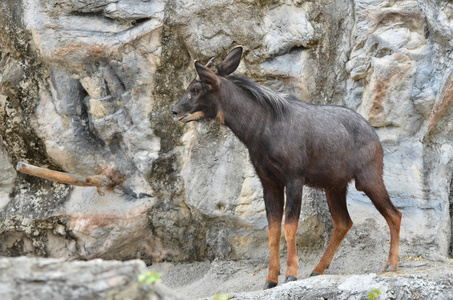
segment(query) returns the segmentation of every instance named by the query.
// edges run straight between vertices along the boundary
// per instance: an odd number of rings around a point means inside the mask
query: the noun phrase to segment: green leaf
[[[373,288],[371,292],[369,292],[369,299],[372,300],[378,298],[381,293],[382,293],[380,289]]]
[[[147,285],[151,284],[158,283],[162,282],[161,278],[162,274],[152,271],[148,271],[150,272],[139,274],[138,276],[138,280],[140,284],[140,286]]]
[[[229,296],[231,295],[225,294],[216,294],[213,299],[214,300],[228,300],[233,297]]]

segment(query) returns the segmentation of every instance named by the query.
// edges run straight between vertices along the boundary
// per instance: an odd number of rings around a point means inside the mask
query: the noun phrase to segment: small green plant
[[[381,291],[380,289],[373,288],[369,294],[369,299],[372,300],[378,298],[382,292]]]
[[[141,286],[158,283],[162,282],[161,277],[163,275],[154,271],[148,271],[150,272],[143,273],[138,275],[138,279],[140,286]]]
[[[216,294],[213,299],[214,300],[228,300],[232,297],[230,295],[226,294]]]

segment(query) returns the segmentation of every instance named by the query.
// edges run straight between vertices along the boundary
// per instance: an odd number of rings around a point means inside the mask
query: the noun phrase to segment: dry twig
[[[104,175],[97,175],[89,176],[85,177],[68,173],[55,171],[43,168],[38,167],[28,164],[21,162],[19,162],[16,167],[16,170],[22,173],[62,183],[76,186],[91,187],[97,187],[98,194],[102,196],[105,195],[104,188],[113,186],[115,185],[110,178]]]

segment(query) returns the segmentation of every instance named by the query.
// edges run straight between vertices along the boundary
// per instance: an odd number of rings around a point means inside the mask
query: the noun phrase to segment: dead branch
[[[38,177],[45,179],[54,181],[75,186],[90,187],[97,187],[98,192],[102,197],[104,194],[104,188],[112,186],[114,184],[110,178],[104,175],[97,175],[89,176],[85,177],[68,173],[56,171],[38,167],[28,164],[21,162],[19,162],[16,167],[16,170],[22,173]]]

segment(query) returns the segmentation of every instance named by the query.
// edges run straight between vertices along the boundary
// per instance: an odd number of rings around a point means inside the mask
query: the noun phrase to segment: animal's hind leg
[[[330,264],[340,244],[349,230],[353,224],[348,212],[346,202],[347,187],[339,190],[326,190],[326,195],[329,208],[334,224],[334,231],[328,246],[324,254],[319,262],[312,272],[311,276],[322,275],[326,269]]]
[[[371,200],[377,209],[384,217],[389,227],[391,240],[388,260],[386,264],[385,271],[396,271],[398,267],[399,253],[399,249],[400,229],[402,214],[393,204],[390,199],[381,176],[374,176],[374,178],[365,180],[356,177],[356,186],[358,190],[362,190]]]

